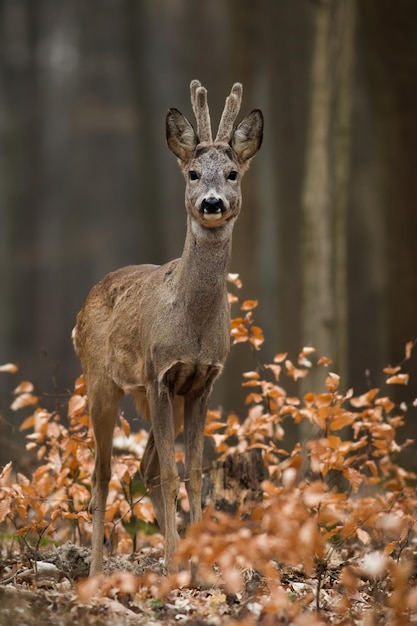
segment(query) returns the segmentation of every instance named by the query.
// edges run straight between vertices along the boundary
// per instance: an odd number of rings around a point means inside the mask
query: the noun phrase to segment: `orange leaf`
[[[288,355],[287,351],[286,353],[277,353],[273,359],[274,363],[280,363],[284,361],[287,357]]]
[[[249,380],[247,381],[242,383],[242,386],[247,387],[252,387],[261,386],[262,382],[262,381],[253,380]]]
[[[384,397],[375,400],[375,405],[378,406],[383,406],[387,414],[388,414],[395,408],[395,404],[391,401],[389,397]]]
[[[75,380],[74,393],[76,395],[80,395],[84,396],[86,393],[86,387],[84,377],[85,376],[81,375]]]
[[[31,382],[27,381],[23,381],[14,389],[13,394],[16,395],[24,393],[29,393],[33,392],[34,388],[33,384]]]
[[[312,347],[308,346],[305,346],[301,351],[298,356],[298,358],[304,358],[305,356],[309,356],[317,351],[316,350],[316,349]]]
[[[11,405],[11,409],[15,411],[21,408],[28,406],[33,405],[38,403],[38,397],[33,395],[29,393],[22,393],[21,395],[17,396]]]
[[[279,381],[280,374],[282,370],[282,368],[280,365],[276,364],[266,364],[265,367],[273,372],[276,381]]]
[[[258,403],[262,402],[263,398],[262,395],[256,393],[252,393],[247,396],[245,403],[248,404],[254,403]]]
[[[254,379],[259,380],[260,376],[260,375],[258,372],[254,371],[243,372],[242,376],[247,379]]]
[[[68,416],[72,417],[83,412],[86,408],[87,400],[86,396],[74,395],[70,398],[68,405]]]
[[[335,450],[339,449],[341,445],[342,441],[341,441],[340,437],[333,435],[329,435],[326,439],[325,441],[327,441],[329,447],[333,448]]]
[[[377,388],[373,388],[364,394],[350,399],[350,403],[353,407],[358,408],[370,406],[373,400],[380,390]]]
[[[150,501],[145,500],[136,503],[133,508],[134,511],[137,517],[142,520],[149,523],[153,523],[155,520],[155,516],[153,507]]]
[[[405,357],[407,360],[410,359],[412,350],[417,341],[417,340],[413,340],[415,341],[410,341],[406,343],[405,350]]]
[[[360,473],[360,472],[350,467],[346,467],[342,472],[345,477],[350,483],[354,492],[357,492],[359,488],[363,481],[363,477]]]
[[[392,367],[388,366],[388,367],[383,368],[383,372],[390,375],[393,375],[397,373],[401,370],[401,368],[400,366]]]
[[[354,421],[355,417],[355,416],[349,413],[345,412],[331,420],[330,425],[330,430],[334,431],[339,430],[349,425]]]
[[[248,331],[245,325],[244,318],[236,318],[231,321],[231,329],[230,333],[234,340],[234,343],[242,342],[246,342],[248,339]]]
[[[389,377],[386,381],[387,384],[400,384],[407,385],[409,380],[409,374],[399,374],[392,376]]]
[[[3,522],[7,515],[10,513],[12,497],[7,497],[0,501],[0,522]]]
[[[332,364],[332,360],[327,357],[323,356],[318,359],[317,364],[323,364],[324,366],[328,366],[328,365]]]
[[[227,276],[227,281],[233,284],[238,288],[240,289],[242,287],[242,283],[239,277],[239,274],[237,274],[229,273]]]
[[[250,329],[250,333],[249,340],[252,345],[257,349],[259,349],[264,342],[264,338],[262,329],[261,328],[256,326],[252,326]]]
[[[12,463],[10,460],[3,468],[1,471],[0,476],[0,484],[2,484],[2,486],[5,486],[9,480],[12,470]]]
[[[0,366],[0,372],[16,373],[18,370],[18,369],[17,365],[10,363]]]
[[[214,431],[225,427],[225,424],[222,422],[217,422],[213,421],[208,423],[207,423],[205,427],[205,432],[206,436],[208,436]]]
[[[242,303],[241,308],[241,309],[245,311],[249,311],[252,310],[258,306],[258,301],[256,300],[246,300]]]
[[[288,376],[292,377],[294,381],[296,381],[300,378],[306,377],[308,374],[308,370],[306,369],[302,369],[296,368],[290,360],[286,360],[285,363],[286,368],[287,372],[286,372]]]
[[[371,538],[368,532],[367,532],[360,528],[358,528],[356,532],[357,536],[364,545],[366,545],[370,542]]]
[[[399,540],[394,540],[386,545],[383,552],[385,556],[390,556],[391,554],[397,546],[399,542],[397,541]]]
[[[28,428],[32,428],[35,424],[35,416],[33,415],[31,415],[25,419],[19,427],[19,430],[27,430]]]
[[[338,389],[340,380],[340,376],[332,372],[330,372],[326,378],[325,383],[325,387],[327,391],[334,392]]]
[[[128,421],[121,415],[119,415],[119,417],[123,431],[124,435],[128,438],[130,435],[130,425]]]

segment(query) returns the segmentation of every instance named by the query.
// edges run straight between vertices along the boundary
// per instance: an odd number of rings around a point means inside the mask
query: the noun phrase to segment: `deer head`
[[[192,105],[197,124],[196,130],[181,112],[174,108],[169,109],[166,120],[166,133],[168,147],[177,158],[186,181],[185,203],[187,211],[192,220],[207,228],[217,228],[230,221],[234,222],[240,213],[241,205],[241,178],[249,166],[250,161],[262,144],[263,118],[261,111],[256,109],[249,113],[236,128],[235,121],[239,112],[242,98],[242,84],[235,83],[226,101],[216,138],[213,143],[209,110],[207,100],[207,90],[195,79],[190,85]]]

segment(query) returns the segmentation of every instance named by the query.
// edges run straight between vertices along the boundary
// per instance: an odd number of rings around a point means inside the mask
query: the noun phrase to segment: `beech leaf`
[[[387,384],[398,384],[407,385],[409,380],[409,374],[403,373],[404,374],[399,374],[392,376],[389,377],[386,381]]]
[[[86,396],[75,395],[70,398],[68,405],[68,416],[72,417],[82,412],[86,409],[87,401]]]
[[[258,305],[258,301],[256,300],[246,300],[242,303],[241,308],[242,310],[246,311],[250,311],[257,307]]]
[[[13,391],[14,395],[16,395],[24,393],[29,393],[33,392],[34,388],[33,384],[31,382],[27,381],[22,381]]]
[[[15,373],[18,371],[18,366],[14,364],[10,363],[8,363],[0,366],[0,372]]]
[[[119,417],[122,428],[124,434],[127,438],[131,435],[130,434],[131,431],[129,422],[121,415],[119,415]]]
[[[326,378],[325,383],[325,387],[327,391],[334,392],[338,389],[340,381],[340,376],[332,372],[330,372]]]
[[[407,360],[411,358],[411,356],[412,350],[417,341],[417,340],[413,340],[415,341],[410,341],[406,343],[405,350],[405,357]]]
[[[242,283],[239,277],[239,274],[237,273],[229,273],[227,276],[228,283],[229,282],[233,284],[239,289],[242,287]]]
[[[33,405],[38,403],[38,398],[30,393],[22,393],[21,395],[17,396],[11,405],[11,409],[14,411],[27,406]]]
[[[327,366],[331,364],[332,364],[332,360],[330,358],[323,356],[318,359],[317,364]]]

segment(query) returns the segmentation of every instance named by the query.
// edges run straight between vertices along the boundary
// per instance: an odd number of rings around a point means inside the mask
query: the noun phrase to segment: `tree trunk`
[[[216,509],[233,514],[244,504],[262,501],[262,493],[261,483],[264,478],[264,467],[260,450],[254,449],[247,452],[230,455],[223,461],[218,461],[214,462],[210,474],[210,500],[214,505]]]
[[[305,176],[302,198],[303,242],[303,295],[302,330],[303,344],[315,347],[319,354],[332,358],[336,370],[344,375],[346,371],[347,356],[346,223],[347,184],[349,179],[352,57],[353,57],[355,0],[327,0],[316,4],[315,27],[315,38],[311,74],[311,93]],[[307,383],[310,390],[321,391],[324,372],[314,369]]]

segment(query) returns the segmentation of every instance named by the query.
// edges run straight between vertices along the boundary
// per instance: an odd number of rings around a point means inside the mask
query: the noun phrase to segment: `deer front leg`
[[[197,396],[188,396],[185,401],[184,420],[185,460],[185,485],[189,501],[190,509],[190,523],[198,523],[202,518],[202,470],[205,426],[208,403],[209,392],[205,391],[202,395]],[[197,584],[201,584],[197,572],[197,561],[191,558],[191,574],[193,581]]]
[[[104,527],[106,503],[111,472],[111,459],[113,434],[117,413],[117,409],[119,397],[113,398],[106,404],[103,395],[96,399],[91,395],[89,399],[91,417],[96,443],[96,454],[95,465],[92,480],[92,498],[90,504],[90,508],[93,518],[92,549],[92,558],[90,568],[90,576],[102,573],[103,559]]]
[[[156,493],[152,500],[157,502],[157,508],[162,509],[159,513],[155,510],[159,523],[163,525],[162,531],[165,537],[165,566],[168,573],[172,573],[174,555],[178,546],[178,536],[176,528],[176,505],[180,482],[175,459],[175,429],[171,398],[167,390],[157,384],[153,384],[147,391],[153,435],[158,459],[154,459],[151,467],[157,468],[157,460],[159,460],[159,468],[160,488],[162,495],[162,503]]]
[[[204,434],[208,400],[206,392],[202,395],[198,396],[187,396],[185,401],[184,420],[185,460],[185,485],[189,501],[190,509],[190,522],[195,523],[201,520],[202,516],[201,496],[202,488],[202,470],[204,439]]]

